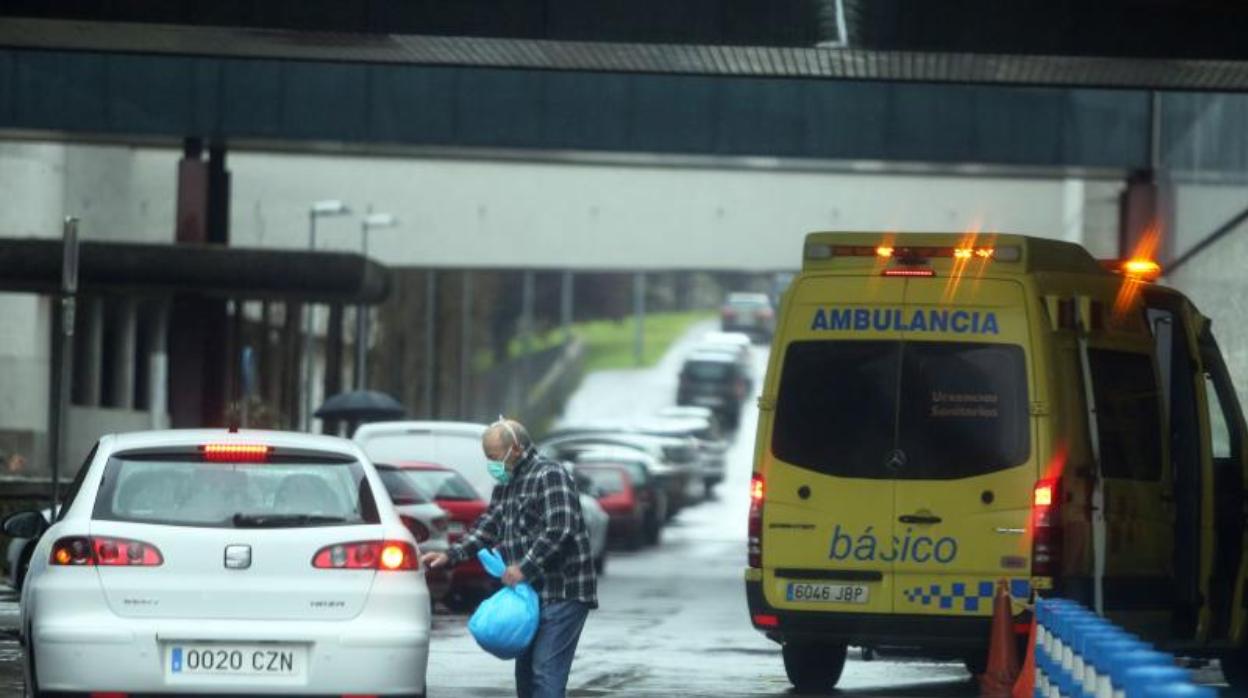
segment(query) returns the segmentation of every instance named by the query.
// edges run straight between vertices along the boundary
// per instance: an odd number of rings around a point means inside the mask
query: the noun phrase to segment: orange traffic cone
[[[998,583],[997,593],[994,602],[994,609],[987,668],[986,672],[980,677],[980,695],[985,698],[1011,698],[1014,685],[1020,670],[1012,625],[1011,602],[1005,581],[1001,579]]]
[[[1035,677],[1035,666],[1036,618],[1033,610],[1026,653],[1022,669],[1013,687],[1012,698],[1032,698],[1034,693]]]

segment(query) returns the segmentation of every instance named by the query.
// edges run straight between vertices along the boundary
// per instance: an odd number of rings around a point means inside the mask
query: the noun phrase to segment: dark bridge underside
[[[0,46],[329,61],[719,75],[1214,90],[1248,89],[1248,3],[1225,0],[941,0],[597,0],[456,0],[240,0],[208,3],[195,0],[8,0],[0,11]]]

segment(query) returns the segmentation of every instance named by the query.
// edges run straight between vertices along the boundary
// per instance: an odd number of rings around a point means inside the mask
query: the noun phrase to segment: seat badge
[[[229,545],[225,548],[224,561],[224,566],[228,569],[247,569],[251,566],[252,558],[252,551],[250,545]]]

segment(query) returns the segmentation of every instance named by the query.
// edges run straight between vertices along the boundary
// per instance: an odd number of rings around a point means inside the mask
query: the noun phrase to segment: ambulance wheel
[[[830,692],[839,681],[846,661],[847,645],[830,643],[798,643],[793,642],[784,644],[782,652],[786,673],[791,683],[801,692],[816,693]]]

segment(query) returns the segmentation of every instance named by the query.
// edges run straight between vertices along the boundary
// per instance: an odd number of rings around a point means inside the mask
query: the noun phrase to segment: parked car
[[[458,543],[466,532],[487,509],[489,504],[464,477],[454,470],[437,464],[419,462],[399,463],[408,478],[448,513],[450,520],[448,531],[448,539],[451,544]],[[457,611],[468,611],[499,587],[498,580],[486,573],[478,559],[473,558],[456,565],[452,572],[450,593],[446,600],[447,606]]]
[[[579,498],[583,517],[588,535],[596,573],[600,576],[605,574],[608,551],[608,541],[610,518],[608,514],[598,502],[589,483],[582,479],[577,482]]]
[[[462,422],[416,421],[371,422],[361,426],[352,438],[371,458],[393,462],[410,462],[415,461],[436,463],[453,469],[472,485],[481,498],[489,501],[496,483],[488,473],[487,462],[481,443],[487,425]],[[592,550],[597,565],[605,567],[607,517],[591,496],[582,497],[584,506],[586,523],[591,538]]]
[[[683,364],[679,377],[679,383],[676,399],[676,404],[707,407],[714,410],[720,421],[726,427],[734,430],[739,426],[742,404],[749,394],[749,384],[738,362],[724,353],[698,352],[689,356]]]
[[[27,695],[63,694],[288,693],[292,685],[313,687],[326,694],[423,695],[430,638],[430,598],[416,540],[401,520],[375,468],[356,445],[343,439],[309,434],[205,429],[143,432],[105,436],[99,441],[67,490],[63,514],[51,526],[39,510],[8,516],[1,528],[10,537],[39,538],[22,591],[19,619]]]
[[[6,567],[10,586],[20,592],[24,582],[26,574],[29,568],[30,560],[38,540],[33,538],[12,538],[9,543],[6,553]],[[51,525],[51,508],[46,508],[40,511],[47,524]]]
[[[656,463],[655,475],[663,485],[667,494],[667,515],[670,519],[683,507],[697,500],[690,495],[694,485],[700,483],[701,469],[696,442],[692,438],[649,435],[620,428],[615,431],[578,434],[548,439],[538,446],[547,456],[564,461],[575,461],[577,453],[599,446],[621,446],[637,448],[653,456]]]
[[[712,496],[714,488],[724,480],[728,445],[719,429],[717,420],[700,417],[656,417],[637,426],[640,432],[651,434],[694,438],[697,446],[701,471],[701,479],[697,484],[703,488],[703,496],[708,497]]]
[[[486,426],[476,423],[441,421],[391,421],[363,424],[355,432],[353,439],[373,460],[394,463],[418,461],[436,463],[453,469],[471,484],[481,497],[489,502],[495,482],[488,472],[481,442]]]
[[[721,308],[721,325],[724,332],[741,332],[761,341],[770,341],[775,332],[775,314],[769,296],[763,293],[753,293],[735,292],[730,294]]]
[[[656,469],[656,462],[653,456],[634,448],[597,445],[577,454],[573,468],[594,467],[623,468],[628,472],[642,518],[642,529],[645,543],[652,545],[659,543],[663,526],[667,519],[667,493],[662,484],[653,474]]]
[[[575,468],[592,482],[592,493],[609,517],[609,540],[617,541],[630,550],[639,550],[645,543],[645,512],[642,505],[639,491],[635,490],[628,468],[607,465],[598,466],[581,463]]]
[[[377,463],[375,467],[404,525],[410,531],[423,552],[446,552],[449,542],[449,528],[450,518],[447,512],[425,492],[408,479],[402,469],[394,465]],[[452,582],[452,572],[444,567],[426,570],[426,578],[432,600],[438,602],[446,600],[451,590]]]

